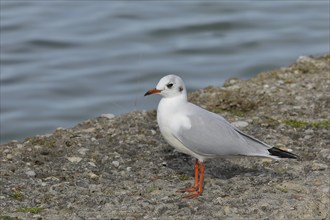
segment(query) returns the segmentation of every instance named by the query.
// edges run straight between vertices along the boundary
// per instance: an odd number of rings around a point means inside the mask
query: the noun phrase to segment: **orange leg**
[[[194,165],[195,171],[195,178],[194,185],[193,187],[181,189],[176,192],[190,192],[190,194],[186,196],[183,197],[185,198],[190,198],[188,199],[194,198],[199,196],[203,193],[203,189],[204,171],[204,163],[202,162],[199,163],[198,159],[196,159],[195,166]],[[199,176],[199,181],[198,179]]]
[[[200,177],[198,190],[197,188],[196,191],[194,191],[190,194],[184,197],[184,198],[188,198],[190,199],[200,196],[203,192],[203,187],[204,171],[204,164],[202,161],[200,164]]]
[[[198,183],[199,167],[199,162],[197,158],[194,166],[195,174],[194,186],[193,187],[185,188],[179,190],[176,192],[193,192],[198,190]]]

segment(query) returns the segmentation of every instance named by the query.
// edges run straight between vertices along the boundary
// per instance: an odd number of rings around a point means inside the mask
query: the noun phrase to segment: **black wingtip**
[[[270,154],[271,155],[276,156],[282,158],[287,158],[298,159],[298,156],[294,154],[284,150],[279,149],[279,148],[274,147],[269,149],[268,150]]]

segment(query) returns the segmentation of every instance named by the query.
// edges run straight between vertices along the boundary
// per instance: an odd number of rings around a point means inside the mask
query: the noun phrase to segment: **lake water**
[[[178,74],[185,80],[188,90],[192,91],[210,85],[221,86],[228,77],[250,78],[259,72],[289,65],[302,55],[318,55],[329,53],[329,1],[222,1],[216,2],[192,1],[22,1],[1,0],[1,143],[14,139],[21,140],[30,135],[49,133],[58,127],[71,127],[83,120],[99,116],[104,113],[120,114],[132,111],[156,108],[160,97],[142,97],[147,90],[154,87],[162,76],[172,73]]]

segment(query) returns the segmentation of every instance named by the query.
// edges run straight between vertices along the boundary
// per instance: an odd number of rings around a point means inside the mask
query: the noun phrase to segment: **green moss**
[[[10,197],[16,200],[21,201],[25,198],[24,197],[23,193],[19,190],[13,190],[11,194],[10,193]]]
[[[189,176],[188,176],[184,174],[180,175],[178,177],[180,181],[185,181],[189,179]]]
[[[152,184],[152,186],[148,187],[146,190],[147,193],[151,193],[157,190],[158,189],[155,184]]]
[[[277,126],[279,123],[280,122],[276,119],[269,116],[264,116],[263,119],[263,123],[264,123],[271,126]]]
[[[3,220],[19,220],[19,218],[17,217],[13,217],[4,215],[0,215],[0,219]]]
[[[283,123],[295,128],[304,128],[308,127],[317,128],[325,128],[330,126],[330,120],[328,120],[317,122],[311,122],[295,120],[284,120]]]
[[[288,191],[287,187],[286,186],[278,185],[274,187],[276,188],[276,189],[284,193],[287,193]]]
[[[16,212],[20,212],[29,213],[36,214],[40,213],[43,209],[44,208],[34,207],[32,208],[27,208],[17,209]]]

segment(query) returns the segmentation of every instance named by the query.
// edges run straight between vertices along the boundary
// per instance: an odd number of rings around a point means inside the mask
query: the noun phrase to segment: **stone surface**
[[[56,130],[51,134],[26,138],[23,142],[14,141],[0,145],[0,218],[18,217],[16,219],[329,219],[329,173],[330,152],[329,148],[330,82],[329,55],[317,58],[301,57],[289,67],[262,73],[247,81],[232,79],[225,83],[225,87],[210,87],[191,93],[189,97],[191,101],[223,116],[231,122],[238,121],[248,122],[248,126],[243,126],[241,131],[254,136],[271,145],[289,149],[300,156],[300,160],[286,160],[274,161],[266,159],[245,157],[229,159],[220,158],[206,161],[205,188],[202,196],[191,200],[184,199],[175,190],[191,185],[193,181],[193,159],[174,150],[161,137],[156,121],[156,111],[136,112],[118,116],[106,115],[82,122],[70,129],[61,128]]]

